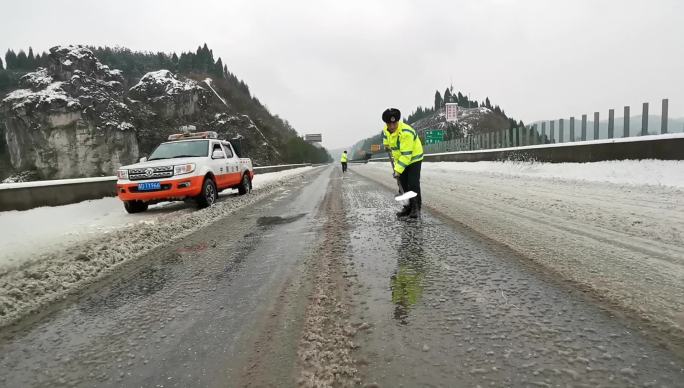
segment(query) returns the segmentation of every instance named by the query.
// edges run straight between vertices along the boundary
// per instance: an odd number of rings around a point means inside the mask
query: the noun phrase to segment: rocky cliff
[[[257,165],[283,162],[278,146],[285,141],[282,134],[266,133],[247,115],[231,104],[226,91],[227,85],[202,75],[193,74],[193,79],[163,69],[146,73],[134,84],[125,78],[120,70],[112,69],[100,62],[90,49],[80,46],[53,47],[49,53],[48,66],[22,76],[19,87],[0,100],[0,127],[4,127],[4,142],[0,140],[0,153],[8,153],[14,176],[9,180],[48,179],[112,175],[118,166],[134,162],[141,156],[148,154],[161,142],[184,126],[194,126],[198,131],[209,130],[217,131],[223,138],[234,139],[242,146],[244,156],[250,156]],[[296,136],[296,132],[289,128],[288,137]]]

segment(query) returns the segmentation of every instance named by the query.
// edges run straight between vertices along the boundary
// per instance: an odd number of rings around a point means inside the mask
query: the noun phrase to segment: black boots
[[[418,201],[417,198],[412,198],[409,203],[409,205],[410,211],[408,217],[412,219],[418,219],[420,215],[421,205]]]
[[[402,210],[396,213],[396,215],[398,218],[407,217],[411,212],[411,206],[409,205],[405,205]]]
[[[412,219],[416,219],[419,218],[420,214],[420,209],[417,205],[413,205],[415,206],[412,206],[410,211],[408,217]]]
[[[409,217],[407,218],[415,219],[419,218],[420,214],[421,207],[419,202],[413,198],[409,200],[409,204],[403,207],[402,211],[396,213],[397,217],[400,218]]]

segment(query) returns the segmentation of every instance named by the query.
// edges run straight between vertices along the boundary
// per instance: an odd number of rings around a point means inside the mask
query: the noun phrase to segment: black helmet
[[[398,109],[394,108],[388,108],[383,112],[382,117],[383,122],[388,123],[395,122],[399,121],[401,117],[401,113]]]

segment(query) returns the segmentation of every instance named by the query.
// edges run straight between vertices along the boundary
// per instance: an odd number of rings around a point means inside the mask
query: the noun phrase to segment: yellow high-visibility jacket
[[[416,132],[411,126],[401,121],[397,129],[393,134],[389,132],[386,124],[383,130],[383,143],[386,148],[390,148],[394,162],[394,169],[399,174],[403,173],[406,167],[412,164],[423,160],[423,149],[421,141]]]
[[[341,160],[342,163],[346,163],[348,160],[348,158],[347,153],[342,153]]]

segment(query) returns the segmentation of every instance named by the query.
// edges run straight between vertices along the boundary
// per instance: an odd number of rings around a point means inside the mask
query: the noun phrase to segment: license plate
[[[148,182],[144,183],[139,183],[138,186],[138,191],[147,191],[160,190],[161,186],[160,182]]]

